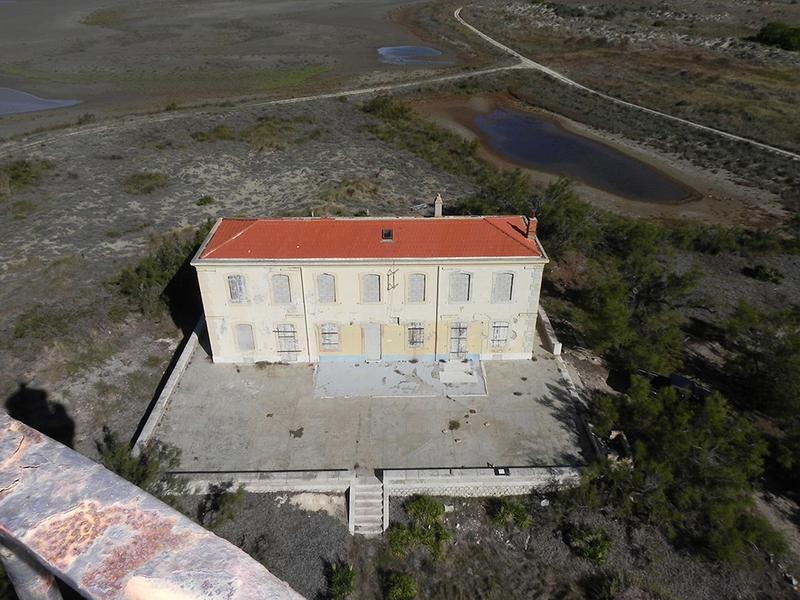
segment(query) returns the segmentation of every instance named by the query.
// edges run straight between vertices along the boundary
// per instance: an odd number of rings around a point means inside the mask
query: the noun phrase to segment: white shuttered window
[[[335,351],[339,349],[339,330],[338,325],[331,323],[327,323],[320,326],[321,340],[321,347],[323,351]]]
[[[407,301],[410,303],[420,303],[425,302],[426,296],[426,279],[424,274],[415,273],[408,276],[408,286]]]
[[[492,303],[499,303],[508,302],[512,300],[514,273],[494,273],[493,278],[492,296],[491,299]]]
[[[381,301],[380,288],[380,276],[375,274],[366,274],[361,277],[362,283],[362,303],[376,303]]]
[[[324,273],[318,275],[317,280],[319,303],[336,303],[336,298],[335,279],[334,275]]]
[[[504,321],[494,321],[492,325],[491,343],[492,347],[499,348],[507,346],[509,331],[509,323]]]
[[[246,303],[246,293],[244,275],[231,275],[227,278],[229,290],[229,296],[232,303]]]
[[[411,322],[408,326],[408,346],[411,348],[419,348],[424,346],[424,325],[420,322]]]
[[[450,302],[466,302],[470,300],[471,294],[471,289],[472,277],[470,273],[458,272],[456,273],[451,273],[449,279],[449,298]]]
[[[278,304],[291,304],[291,292],[289,276],[284,274],[275,274],[271,276],[272,294],[273,303]]]

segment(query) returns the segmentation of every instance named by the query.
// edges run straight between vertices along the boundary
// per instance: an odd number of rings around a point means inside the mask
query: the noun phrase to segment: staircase
[[[359,534],[367,536],[377,536],[382,534],[384,530],[384,490],[382,482],[373,475],[362,477],[357,477],[351,482],[349,498],[349,526],[351,534]]]

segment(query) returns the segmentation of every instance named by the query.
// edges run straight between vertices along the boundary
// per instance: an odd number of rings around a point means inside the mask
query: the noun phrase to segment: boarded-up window
[[[235,328],[237,348],[241,351],[251,351],[255,350],[255,344],[252,324],[237,324]]]
[[[380,276],[375,274],[366,274],[362,276],[362,303],[373,303],[380,302],[381,298],[380,291]]]
[[[244,275],[230,275],[228,278],[229,296],[232,303],[246,303],[246,293]]]
[[[336,302],[335,276],[324,273],[317,276],[318,295],[320,303],[332,303]]]
[[[509,302],[512,299],[514,274],[510,273],[494,273],[491,301],[495,303]]]
[[[466,357],[467,353],[467,337],[468,333],[467,328],[467,324],[462,322],[451,323],[450,332],[450,357],[453,359],[462,359]]]
[[[507,345],[509,333],[509,323],[504,321],[496,321],[492,323],[491,342],[492,347],[498,348],[499,347],[504,347]]]
[[[271,276],[272,290],[272,296],[274,304],[287,304],[291,303],[291,293],[289,276],[284,274],[276,274]]]
[[[321,346],[323,351],[334,351],[339,349],[339,329],[337,325],[332,323],[327,323],[320,326],[321,340]]]
[[[426,279],[424,274],[415,273],[408,276],[408,288],[407,301],[410,303],[420,303],[425,301],[426,287]]]
[[[471,284],[472,276],[468,273],[458,272],[450,274],[449,298],[450,302],[466,302],[470,300],[471,292]]]
[[[295,324],[280,324],[276,326],[277,346],[277,350],[280,356],[285,360],[294,360],[297,352],[299,352],[299,347],[297,341],[297,334]]]
[[[408,326],[408,346],[412,348],[424,347],[424,327],[422,322],[411,322]]]

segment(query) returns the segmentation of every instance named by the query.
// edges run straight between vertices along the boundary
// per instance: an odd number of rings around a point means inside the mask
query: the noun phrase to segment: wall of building
[[[505,261],[475,259],[441,264],[401,262],[306,263],[301,265],[256,263],[196,265],[214,359],[219,362],[358,360],[366,357],[365,329],[371,324],[380,326],[382,359],[387,360],[430,360],[450,357],[450,334],[453,323],[467,324],[465,354],[471,358],[496,359],[529,358],[535,344],[537,311],[544,261],[513,259]],[[469,273],[471,280],[471,293],[468,302],[450,301],[450,275],[455,272]],[[493,275],[500,272],[513,274],[512,299],[502,302],[492,301]],[[362,302],[363,277],[366,273],[380,276],[380,302]],[[293,326],[296,332],[297,352],[282,352],[278,340],[279,325]],[[287,303],[276,302],[272,279],[275,274],[288,277],[292,300]],[[409,302],[409,277],[413,274],[425,275],[425,297],[423,302]],[[231,302],[227,277],[233,275],[244,276],[246,302]],[[335,301],[321,303],[318,277],[324,273],[335,277]],[[491,342],[493,322],[509,322],[507,344],[495,348]],[[325,324],[334,324],[338,330],[338,344],[335,348],[323,347],[321,327]],[[237,329],[239,325],[252,327],[254,346],[252,350],[242,349],[237,342]],[[425,330],[421,347],[409,347],[409,325],[420,322]]]

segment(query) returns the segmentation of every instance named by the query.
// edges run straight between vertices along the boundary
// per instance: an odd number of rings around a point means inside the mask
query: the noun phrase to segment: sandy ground
[[[505,94],[484,94],[469,96],[443,96],[416,101],[411,104],[419,114],[469,139],[477,139],[481,142],[480,155],[489,162],[503,169],[519,169],[528,174],[535,182],[545,185],[557,179],[556,175],[519,165],[495,153],[486,146],[474,122],[476,115],[491,113],[496,107],[506,107],[546,117],[567,130],[605,144],[654,167],[668,176],[695,190],[693,197],[685,202],[677,204],[648,203],[624,198],[577,182],[575,188],[582,199],[617,214],[667,222],[682,221],[694,221],[727,225],[736,224],[748,227],[760,227],[772,225],[785,219],[786,214],[777,197],[767,192],[736,184],[723,172],[712,173],[677,157],[668,155],[632,141],[543,110],[531,107]]]

